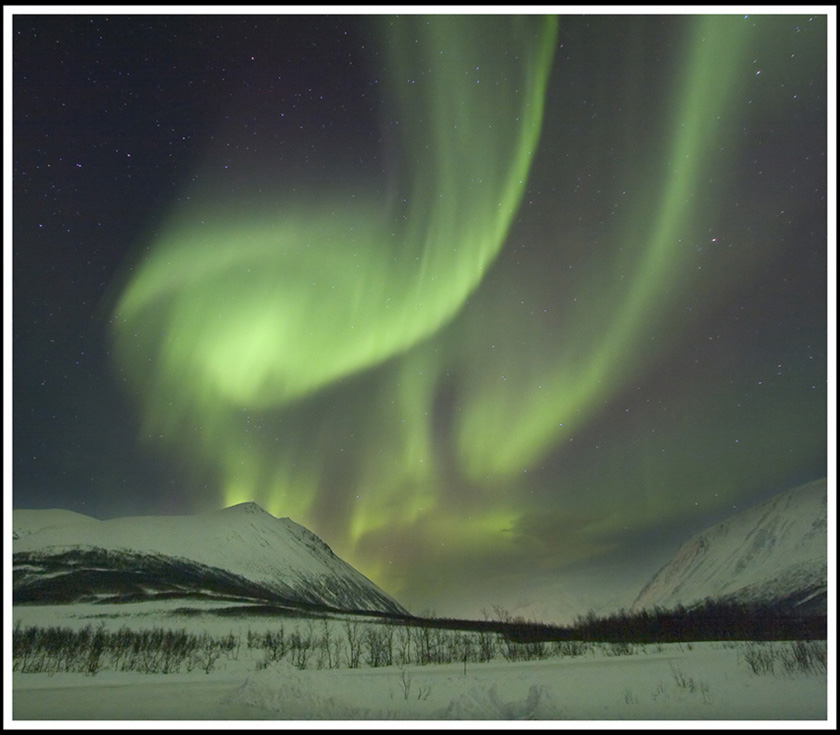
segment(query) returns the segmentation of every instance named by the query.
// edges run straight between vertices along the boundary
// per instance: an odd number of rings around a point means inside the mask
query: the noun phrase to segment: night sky
[[[13,507],[66,508],[96,517],[203,512],[249,500],[307,527],[415,613],[475,616],[496,604],[550,620],[625,606],[689,535],[756,501],[827,474],[829,327],[827,21],[826,15],[588,16],[134,15],[15,15],[6,27],[12,49],[11,212]]]

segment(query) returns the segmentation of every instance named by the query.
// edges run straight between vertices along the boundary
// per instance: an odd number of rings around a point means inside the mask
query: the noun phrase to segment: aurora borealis
[[[497,603],[562,619],[592,606],[624,605],[686,535],[747,504],[828,472],[827,23],[825,15],[211,16],[15,17],[14,26],[15,507],[66,507],[96,516],[202,511],[249,500],[306,526],[411,610],[473,616]],[[49,279],[71,279],[74,288],[48,288]],[[89,350],[79,366],[79,333]]]

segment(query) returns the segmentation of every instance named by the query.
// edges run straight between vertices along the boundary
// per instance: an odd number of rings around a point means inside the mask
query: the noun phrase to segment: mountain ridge
[[[229,594],[231,589],[250,590],[253,597],[266,601],[360,611],[406,614],[406,610],[365,576],[338,557],[322,539],[290,518],[277,518],[252,501],[201,514],[173,516],[133,516],[101,520],[58,509],[43,511],[13,510],[14,593],[18,600],[32,600],[48,574],[65,579],[75,578],[83,590],[86,583],[92,586],[91,595],[101,598],[106,591],[130,590],[136,595],[141,576],[148,590],[155,578],[148,569],[169,569],[177,580],[160,578],[157,593],[174,594],[180,589],[198,594],[200,585],[209,586],[206,592]],[[95,570],[85,567],[86,559],[103,558],[111,567]]]
[[[660,569],[642,589],[631,607],[631,612],[658,607],[669,609],[678,605],[691,606],[709,598],[732,602],[761,603],[776,602],[782,607],[806,613],[825,613],[827,574],[827,480],[820,479],[778,494],[701,531],[684,542],[670,561]]]

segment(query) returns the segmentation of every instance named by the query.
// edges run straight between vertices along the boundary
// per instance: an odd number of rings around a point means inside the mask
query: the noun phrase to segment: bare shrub
[[[787,642],[784,647],[770,645],[763,643],[751,642],[742,646],[741,656],[756,675],[775,675],[779,673],[775,663],[779,662],[781,673],[792,675],[800,673],[811,675],[821,675],[827,671],[827,647],[825,641],[810,641],[796,640]]]
[[[347,644],[347,648],[346,652],[348,668],[359,668],[362,654],[363,643],[359,625],[356,621],[351,622],[347,621],[344,627]]]
[[[308,657],[313,644],[313,630],[310,622],[306,632],[302,634],[297,631],[293,632],[289,637],[289,646],[291,662],[299,669],[305,669]]]
[[[607,647],[607,655],[614,656],[633,655],[636,651],[634,645],[625,641],[617,642],[610,643]]]
[[[744,660],[750,667],[754,674],[758,675],[774,673],[774,663],[776,658],[776,654],[773,649],[765,644],[750,642],[745,645],[741,654]]]
[[[392,629],[387,630],[382,626],[376,626],[370,625],[364,630],[363,641],[366,647],[366,661],[369,666],[374,667],[386,666],[390,665],[392,656],[391,655],[389,641],[393,634]]]
[[[694,678],[687,675],[678,667],[671,664],[670,666],[677,688],[685,690],[693,694],[700,694],[705,704],[711,704],[711,697],[709,687],[705,682],[695,680]]]
[[[411,626],[406,624],[398,628],[395,635],[396,641],[396,659],[398,664],[403,665],[409,665],[412,661],[412,655],[411,655],[413,635]]]
[[[198,649],[199,657],[199,665],[204,672],[208,674],[212,671],[216,663],[222,652],[222,647],[209,636],[206,635],[202,638],[200,648]]]
[[[319,669],[325,665],[330,669],[335,668],[339,666],[339,649],[340,643],[333,634],[328,618],[322,619],[322,632],[319,641],[320,656],[319,659]]]
[[[400,667],[399,682],[403,691],[404,699],[408,700],[413,678],[404,665]]]
[[[789,641],[786,647],[779,652],[779,657],[786,673],[790,674],[801,673],[812,675],[819,675],[827,672],[827,645],[825,641]]]
[[[265,651],[265,658],[267,662],[279,661],[285,656],[289,649],[289,642],[286,636],[282,623],[281,623],[277,630],[273,632],[267,631],[262,638],[262,646]]]
[[[566,641],[553,641],[551,645],[552,653],[559,656],[568,656],[573,657],[582,655],[592,651],[592,644],[587,642],[575,640],[570,640]]]
[[[477,661],[482,662],[490,661],[494,658],[496,651],[496,634],[490,632],[482,629],[478,634],[477,647]]]

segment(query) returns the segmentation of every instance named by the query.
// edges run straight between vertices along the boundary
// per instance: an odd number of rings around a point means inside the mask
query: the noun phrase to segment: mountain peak
[[[267,515],[273,518],[275,517],[263,509],[260,505],[253,501],[248,501],[230,506],[221,510],[225,512],[254,515]]]

